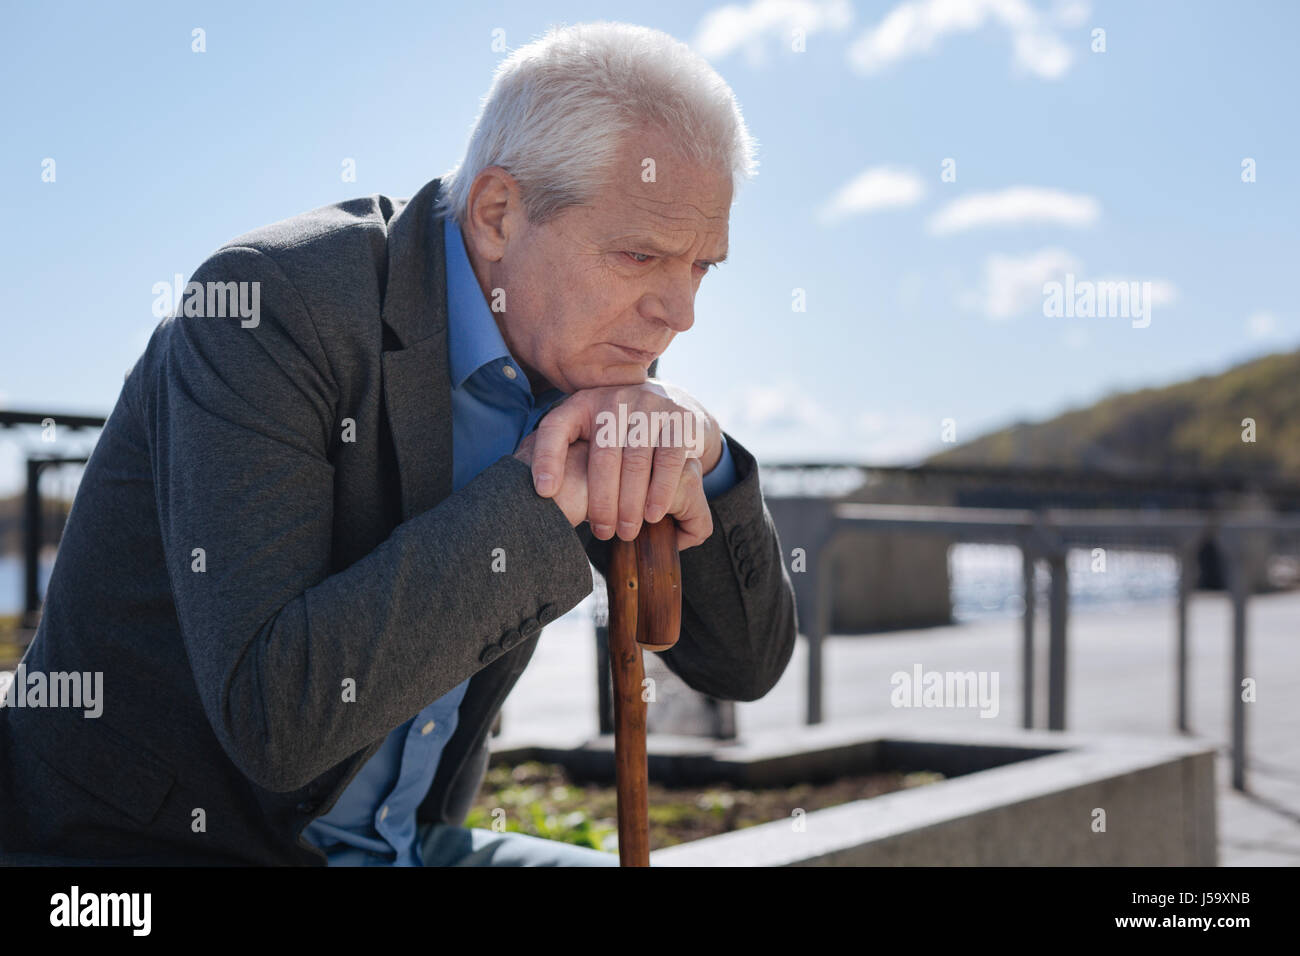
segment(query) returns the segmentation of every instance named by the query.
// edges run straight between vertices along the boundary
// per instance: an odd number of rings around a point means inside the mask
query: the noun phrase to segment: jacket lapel
[[[453,449],[447,345],[447,313],[443,232],[433,217],[433,205],[441,183],[436,179],[427,184],[394,215],[389,224],[387,279],[381,318],[396,337],[400,347],[382,351],[382,368],[385,409],[396,454],[403,522],[429,509],[451,493],[453,481]]]

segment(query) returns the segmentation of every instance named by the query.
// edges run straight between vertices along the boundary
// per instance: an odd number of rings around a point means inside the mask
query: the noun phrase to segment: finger
[[[618,491],[618,536],[624,540],[633,540],[640,530],[645,513],[646,497],[652,478],[652,470],[656,464],[655,449],[650,443],[643,446],[629,446],[623,450],[620,483]]]
[[[702,471],[698,459],[689,459],[683,471],[673,507],[670,511],[678,523],[678,549],[682,550],[701,544],[713,534],[712,514],[703,491]]]
[[[588,513],[593,535],[603,541],[614,537],[619,508],[619,490],[624,449],[616,443],[604,444],[597,442],[589,445],[587,477]]]
[[[563,484],[565,491],[563,500],[565,505],[566,515],[571,515],[570,520],[575,526],[585,520],[588,512],[587,492],[588,442],[580,440],[569,446],[565,464]]]
[[[656,450],[645,503],[644,520],[651,523],[661,520],[671,506],[687,459],[686,448],[682,446],[661,446]]]
[[[559,491],[565,472],[565,463],[571,443],[588,437],[585,433],[587,418],[585,407],[581,403],[570,400],[559,406],[544,416],[535,431],[537,438],[533,451],[532,472],[536,491],[544,497],[552,497]]]

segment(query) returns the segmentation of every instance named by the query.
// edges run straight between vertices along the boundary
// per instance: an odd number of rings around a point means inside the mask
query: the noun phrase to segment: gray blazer
[[[192,282],[260,282],[259,322],[209,315],[164,318],[130,373],[85,470],[51,575],[41,624],[23,662],[28,672],[103,672],[103,710],[97,719],[71,708],[0,707],[0,862],[325,865],[325,855],[299,838],[304,826],[327,810],[392,729],[469,677],[458,723],[417,819],[462,824],[483,779],[491,723],[533,653],[543,627],[591,593],[591,563],[604,570],[609,545],[570,525],[555,502],[535,495],[527,465],[505,455],[454,494],[443,235],[431,208],[440,184],[434,179],[408,201],[376,195],[332,205],[255,230],[225,244],[198,268]],[[715,530],[707,542],[682,553],[682,638],[662,659],[688,686],[723,699],[754,701],[776,684],[792,653],[797,629],[793,593],[752,455],[728,434],[740,481],[712,502]],[[496,547],[506,552],[506,573],[491,569]]]

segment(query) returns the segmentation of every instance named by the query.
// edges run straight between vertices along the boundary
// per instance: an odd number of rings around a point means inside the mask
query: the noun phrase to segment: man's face
[[[567,393],[589,387],[643,383],[650,363],[663,353],[676,334],[692,327],[694,297],[708,268],[726,257],[732,185],[730,172],[694,165],[671,150],[663,137],[644,134],[627,138],[607,176],[607,182],[588,205],[570,207],[542,225],[529,224],[519,204],[507,205],[497,259],[482,262],[490,301],[493,288],[505,289],[505,310],[496,316],[507,346],[528,375],[536,393],[551,384]],[[646,159],[654,160],[654,182],[648,179]]]

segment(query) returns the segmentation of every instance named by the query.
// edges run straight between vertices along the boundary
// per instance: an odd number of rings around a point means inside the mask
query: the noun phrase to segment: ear
[[[503,167],[491,166],[479,172],[471,185],[467,204],[465,237],[471,248],[482,259],[495,262],[503,258],[507,242],[523,214],[522,197],[517,181]]]

